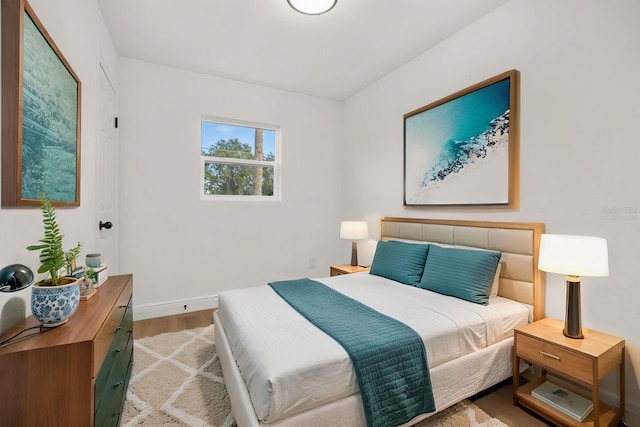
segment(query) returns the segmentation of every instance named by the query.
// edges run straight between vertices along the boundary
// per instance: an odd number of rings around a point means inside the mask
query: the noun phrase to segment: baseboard
[[[178,300],[155,304],[142,305],[140,306],[134,305],[134,321],[174,315],[178,314],[191,312],[215,308],[218,306],[218,295],[189,299]]]
[[[625,422],[627,426],[640,426],[640,407],[637,406],[626,401],[625,404]],[[606,391],[601,389],[600,394],[601,399],[609,405],[619,407],[620,401],[619,396],[609,391]]]
[[[625,424],[628,426],[636,426],[640,425],[640,407],[630,404],[626,403],[625,408]]]

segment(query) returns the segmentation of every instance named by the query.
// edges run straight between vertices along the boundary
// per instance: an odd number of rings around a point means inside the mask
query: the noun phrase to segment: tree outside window
[[[278,131],[260,126],[242,125],[219,121],[203,120],[201,124],[201,150],[203,178],[203,197],[208,198],[219,198],[278,199],[278,178],[279,165],[276,159]]]

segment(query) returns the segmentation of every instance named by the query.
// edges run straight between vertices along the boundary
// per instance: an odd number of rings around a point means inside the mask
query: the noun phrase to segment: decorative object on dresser
[[[67,276],[73,276],[75,272],[82,268],[78,269],[76,264],[76,260],[80,253],[82,247],[79,241],[77,246],[63,253],[65,262],[64,268],[65,268]]]
[[[65,322],[77,309],[79,302],[80,292],[77,278],[70,276],[60,276],[62,270],[67,271],[72,262],[79,254],[81,246],[79,242],[76,247],[66,252],[63,249],[63,236],[57,223],[55,209],[44,194],[40,193],[41,206],[44,235],[39,244],[27,246],[27,250],[40,251],[40,265],[37,271],[40,274],[49,272],[50,278],[37,282],[32,288],[31,308],[34,316],[45,326],[56,326]]]
[[[570,338],[579,339],[583,338],[581,323],[580,276],[604,277],[609,276],[607,240],[597,237],[568,235],[545,234],[541,236],[539,264],[538,268],[543,271],[567,275],[566,280],[567,287],[566,296],[566,313],[563,334]]]
[[[519,404],[537,413],[559,425],[607,427],[617,426],[624,416],[625,404],[625,340],[605,333],[585,328],[583,340],[570,339],[562,334],[563,324],[561,320],[546,318],[530,324],[517,327],[514,333],[513,386],[514,403]],[[573,409],[568,413],[569,408],[543,399],[545,395],[539,387],[546,383],[551,383],[555,389],[561,388],[589,401],[593,410],[588,409],[589,403],[580,407],[576,399],[568,402]],[[619,372],[619,406],[615,407],[604,403],[600,397],[600,381],[617,367]],[[540,368],[542,374],[521,385],[519,368],[522,360]]]
[[[4,389],[12,391],[0,400],[0,410],[3,426],[45,426],[49,425],[114,427],[118,425],[124,401],[133,361],[133,316],[132,305],[133,279],[132,275],[111,276],[107,285],[99,289],[95,296],[81,304],[76,313],[67,323],[57,328],[41,329],[37,320],[30,316],[7,332],[6,337],[32,330],[39,330],[19,340],[0,346],[0,380]]]
[[[368,227],[367,222],[363,221],[341,221],[340,237],[343,239],[347,239],[352,240],[352,247],[351,266],[358,266],[357,247],[356,240],[360,240],[368,238]]]
[[[88,267],[95,268],[100,267],[101,263],[101,254],[99,253],[94,253],[90,254],[85,255],[85,265]]]
[[[21,264],[12,264],[0,269],[0,292],[15,292],[24,289],[32,284],[34,279],[34,275],[31,269]]]
[[[101,286],[108,278],[108,267],[103,262],[99,267],[95,268],[88,268],[86,273],[88,277],[92,280],[96,288]]]
[[[79,305],[80,299],[80,295],[79,280],[75,278],[73,282],[65,285],[51,286],[43,286],[36,284],[32,287],[31,304],[31,310],[34,317],[41,322],[43,327],[55,327],[65,323],[76,311]]]
[[[425,205],[503,205],[510,209],[518,209],[519,202],[519,71],[510,70],[455,93],[404,115],[404,205],[416,206]]]
[[[94,284],[94,283],[89,277],[85,275],[79,279],[80,297],[81,300],[86,300],[95,295],[97,289]]]

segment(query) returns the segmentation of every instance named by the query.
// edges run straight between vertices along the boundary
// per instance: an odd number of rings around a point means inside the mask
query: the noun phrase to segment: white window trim
[[[262,161],[246,159],[224,158],[212,156],[203,156],[200,150],[200,199],[206,201],[250,201],[277,202],[282,200],[281,185],[281,142],[282,134],[281,127],[276,125],[232,119],[204,115],[200,117],[200,122],[205,121],[209,122],[270,130],[275,132],[275,145],[274,152],[276,161]],[[265,166],[274,168],[274,181],[273,186],[274,194],[270,196],[240,195],[207,195],[204,191],[204,169],[206,163],[215,163]]]

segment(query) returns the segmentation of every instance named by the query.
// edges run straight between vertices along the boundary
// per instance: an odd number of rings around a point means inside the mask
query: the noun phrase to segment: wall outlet
[[[310,258],[308,263],[309,269],[313,269],[316,268],[316,259],[314,258]]]

